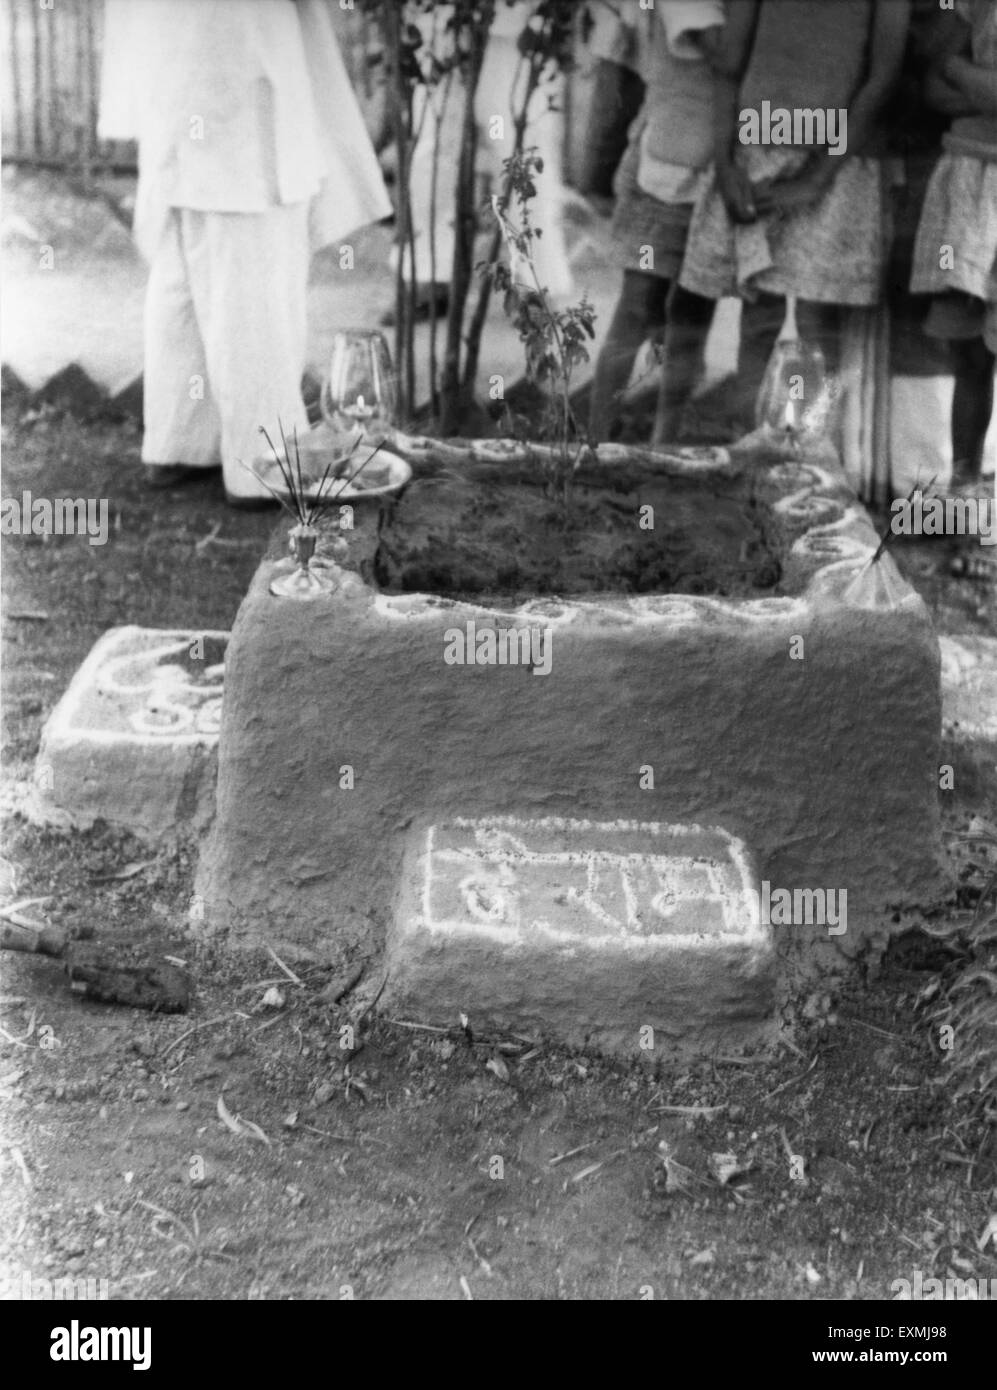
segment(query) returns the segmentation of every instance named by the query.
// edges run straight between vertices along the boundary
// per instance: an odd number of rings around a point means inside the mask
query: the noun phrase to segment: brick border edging
[[[125,386],[113,393],[93,380],[87,371],[76,362],[71,362],[54,374],[39,388],[31,389],[7,363],[0,368],[0,397],[5,412],[10,409],[22,414],[48,405],[69,412],[82,421],[102,418],[116,421],[132,419],[142,427],[144,378],[141,372]],[[320,381],[307,370],[302,378],[302,396],[313,423],[317,417]]]

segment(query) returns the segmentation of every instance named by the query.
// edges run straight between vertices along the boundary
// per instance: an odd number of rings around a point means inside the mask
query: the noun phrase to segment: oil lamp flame
[[[793,401],[789,399],[785,406],[783,416],[783,434],[786,446],[791,450],[794,455],[798,452],[800,438],[796,412]]]
[[[354,405],[348,410],[348,414],[362,424],[372,417],[377,413],[377,405],[367,406],[364,395],[358,394]]]

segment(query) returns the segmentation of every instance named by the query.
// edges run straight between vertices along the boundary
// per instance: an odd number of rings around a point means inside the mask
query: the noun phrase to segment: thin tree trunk
[[[25,155],[25,136],[24,127],[26,122],[23,95],[20,78],[21,73],[20,52],[18,37],[18,6],[15,0],[8,0],[10,35],[10,77],[12,88],[15,117],[15,131],[16,153],[19,158]]]
[[[47,152],[44,147],[42,116],[43,104],[41,38],[40,12],[37,5],[33,5],[31,9],[32,19],[31,32],[33,68],[33,100],[34,152],[38,157]]]
[[[429,360],[429,391],[430,407],[433,419],[438,421],[439,411],[439,393],[436,308],[437,260],[436,224],[439,158],[442,131],[452,87],[453,75],[452,70],[444,77],[441,104],[436,116],[431,178],[429,242],[431,293]]]
[[[416,409],[415,350],[415,323],[418,286],[416,268],[414,223],[409,209],[406,240],[401,248],[399,260],[401,266],[407,254],[409,263],[409,274],[405,285],[406,317],[406,335],[404,365],[405,371],[405,395],[407,399],[407,409],[400,413],[400,422],[409,425]]]
[[[93,188],[95,167],[98,155],[96,137],[98,114],[98,85],[93,6],[86,5],[78,16],[77,30],[79,61],[78,66],[81,82],[85,81],[87,97],[86,124],[83,145],[84,182],[88,192]]]
[[[406,285],[404,261],[411,239],[410,167],[412,114],[410,97],[401,68],[401,28],[404,17],[400,5],[389,4],[384,7],[385,41],[391,69],[390,104],[397,152],[396,205],[396,233],[398,252],[395,274],[395,363],[398,381],[398,414],[402,422],[408,422],[414,406],[414,284]]]
[[[50,10],[46,12],[47,21],[41,32],[45,37],[47,52],[46,99],[46,140],[49,148],[54,146],[57,156],[65,159],[67,155],[67,144],[62,133],[67,131],[69,114],[63,101],[57,78],[59,53],[58,45],[62,24],[57,26],[54,11]],[[73,158],[74,150],[68,157]]]
[[[465,396],[462,385],[460,353],[462,324],[471,281],[476,224],[475,191],[477,132],[475,100],[494,10],[494,2],[485,7],[481,23],[469,29],[471,49],[464,76],[465,99],[456,195],[455,244],[441,386],[441,432],[444,436],[458,432]]]

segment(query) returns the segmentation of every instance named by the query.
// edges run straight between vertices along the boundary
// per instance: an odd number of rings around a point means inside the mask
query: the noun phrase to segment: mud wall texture
[[[895,908],[928,900],[936,888],[938,750],[940,710],[938,643],[925,610],[884,557],[887,596],[856,579],[877,541],[862,510],[822,502],[819,476],[812,497],[782,507],[805,518],[785,540],[787,574],[799,570],[798,592],[755,602],[671,597],[535,604],[505,615],[429,597],[380,595],[352,574],[335,595],[306,602],[276,599],[267,591],[273,563],[262,565],[240,611],[228,651],[215,825],[202,857],[199,884],[207,926],[237,944],[268,943],[293,954],[329,955],[345,944],[379,948],[393,911],[409,826],[457,817],[511,816],[713,824],[746,842],[762,877],[776,887],[848,890],[848,931],[832,940],[816,929],[776,927],[777,943],[848,954],[887,928]],[[550,642],[549,675],[522,665],[446,664],[447,643],[472,620],[476,627],[542,625]]]

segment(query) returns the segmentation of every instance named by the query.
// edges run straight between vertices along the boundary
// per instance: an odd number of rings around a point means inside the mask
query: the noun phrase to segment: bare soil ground
[[[4,899],[54,895],[38,912],[98,941],[145,947],[186,960],[197,989],[191,1014],[167,1017],[79,1001],[54,960],[6,953],[0,960],[0,1094],[5,1109],[0,1157],[1,1272],[109,1279],[111,1298],[635,1299],[863,1299],[890,1298],[892,1281],[913,1273],[997,1278],[997,1247],[977,1245],[996,1204],[993,1130],[953,1100],[923,997],[960,967],[959,954],[909,927],[883,961],[865,960],[848,979],[798,1000],[771,1056],[713,1057],[676,1068],[637,1058],[631,1068],[557,1050],[540,1040],[430,1033],[367,1011],[378,980],[366,977],[337,1005],[352,963],[334,956],[291,980],[269,955],[226,957],[184,935],[196,846],[153,856],[140,844],[103,826],[79,836],[34,829],[16,812],[16,782],[29,779],[41,726],[96,637],[110,625],[229,627],[275,518],[227,511],[217,479],[163,494],[143,490],[134,425],[41,413],[7,424],[4,493],[110,497],[113,522],[109,544],[91,548],[82,538],[9,538],[4,547],[4,772],[8,787]],[[950,577],[951,543],[922,541],[897,556],[946,631],[997,633],[994,585]],[[950,830],[997,806],[994,751],[946,748],[957,777],[944,809]],[[982,865],[953,855],[950,904],[924,905],[937,922],[950,907],[973,905]]]

